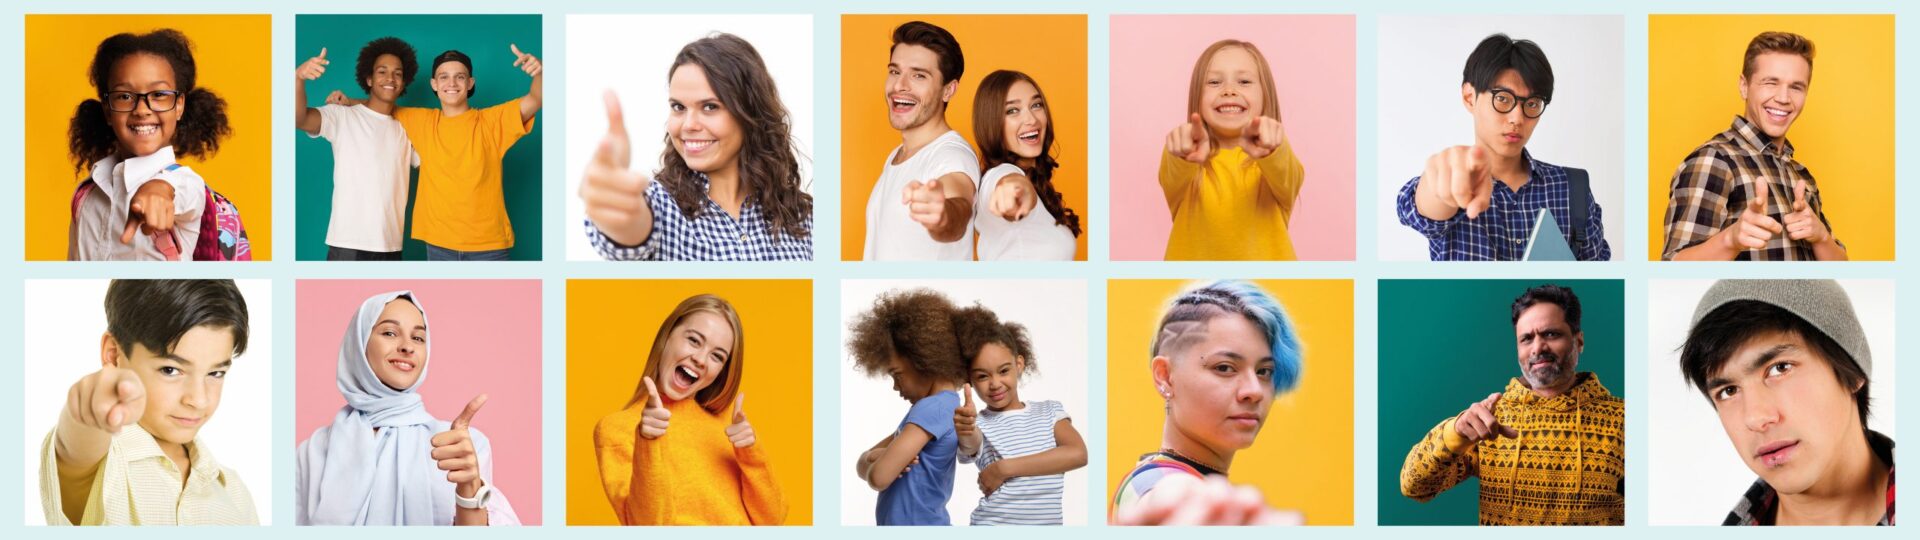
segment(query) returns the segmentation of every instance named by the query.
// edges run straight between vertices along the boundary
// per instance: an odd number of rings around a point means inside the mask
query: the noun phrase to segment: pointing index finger
[[[1755,179],[1753,182],[1753,198],[1749,203],[1750,209],[1757,213],[1766,213],[1766,205],[1770,198],[1770,191],[1768,182],[1763,179]]]
[[[480,394],[474,398],[467,404],[462,412],[452,421],[452,430],[463,430],[467,429],[473,418],[479,411],[489,398],[486,394]]]

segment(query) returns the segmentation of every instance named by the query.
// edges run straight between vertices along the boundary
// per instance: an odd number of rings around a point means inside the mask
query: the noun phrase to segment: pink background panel
[[[1286,134],[1307,175],[1289,228],[1299,260],[1354,260],[1355,244],[1355,18],[1335,15],[1219,16],[1116,15],[1111,18],[1110,91],[1111,242],[1110,257],[1114,260],[1162,260],[1172,220],[1156,178],[1166,134],[1185,119],[1191,72],[1200,54],[1216,40],[1231,38],[1253,42],[1266,58],[1275,77]]]
[[[296,439],[303,442],[319,427],[330,424],[344,401],[335,382],[337,355],[348,322],[364,299],[382,292],[411,289],[426,309],[431,343],[427,381],[419,388],[427,409],[436,418],[451,421],[475,395],[486,393],[490,398],[471,424],[488,436],[494,451],[494,485],[508,497],[523,524],[540,525],[542,512],[541,375],[541,293],[539,280],[299,280],[296,285]]]

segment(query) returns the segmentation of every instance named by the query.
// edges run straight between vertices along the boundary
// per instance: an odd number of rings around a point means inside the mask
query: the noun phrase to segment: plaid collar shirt
[[[1762,479],[1756,479],[1723,522],[1723,526],[1770,526],[1776,524],[1779,499],[1777,492]],[[1894,443],[1891,438],[1870,430],[1866,432],[1870,447],[1878,459],[1888,464],[1888,484],[1885,496],[1885,513],[1875,525],[1882,526],[1895,526],[1895,486],[1893,453]]]
[[[1831,232],[1831,225],[1825,216],[1818,186],[1808,168],[1793,159],[1794,149],[1790,142],[1783,140],[1777,145],[1756,126],[1743,117],[1736,117],[1728,130],[1718,134],[1691,153],[1673,174],[1665,220],[1665,244],[1662,260],[1672,260],[1677,252],[1710,240],[1725,227],[1735,225],[1753,193],[1752,181],[1766,182],[1770,190],[1766,207],[1768,216],[1780,221],[1792,210],[1795,182],[1803,179],[1808,185],[1809,206]],[[1783,234],[1772,237],[1765,248],[1743,250],[1734,260],[1816,260],[1813,247],[1809,242],[1792,240]]]
[[[1428,238],[1430,259],[1436,261],[1517,261],[1524,257],[1537,215],[1541,209],[1548,209],[1562,228],[1563,237],[1579,261],[1606,261],[1612,256],[1604,234],[1601,208],[1589,192],[1585,196],[1588,206],[1586,223],[1581,224],[1583,240],[1578,246],[1573,244],[1570,208],[1571,185],[1565,168],[1533,159],[1528,151],[1523,150],[1522,159],[1528,163],[1531,179],[1516,191],[1499,181],[1492,182],[1493,191],[1488,209],[1475,219],[1468,219],[1464,210],[1447,220],[1433,220],[1419,214],[1414,197],[1420,178],[1416,177],[1405,184],[1398,195],[1395,205],[1400,222]]]
[[[609,238],[589,220],[584,221],[589,241],[600,255],[609,260],[749,261],[775,261],[812,260],[812,215],[806,215],[802,224],[808,235],[799,239],[771,229],[771,225],[757,197],[749,197],[741,207],[739,217],[735,218],[708,197],[700,198],[703,207],[696,217],[689,217],[681,211],[662,184],[655,182],[646,187],[646,195],[653,219],[651,235],[638,246],[621,245]],[[696,175],[699,187],[704,194],[709,186],[706,176]]]

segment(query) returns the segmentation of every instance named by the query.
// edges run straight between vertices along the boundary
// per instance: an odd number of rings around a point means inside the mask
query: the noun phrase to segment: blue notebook
[[[1522,260],[1531,261],[1573,261],[1578,260],[1566,240],[1562,229],[1548,209],[1541,209],[1534,223],[1533,232]]]

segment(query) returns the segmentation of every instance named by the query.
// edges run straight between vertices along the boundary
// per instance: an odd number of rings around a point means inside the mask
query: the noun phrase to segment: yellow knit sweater
[[[1204,167],[1163,151],[1158,179],[1173,217],[1165,255],[1165,260],[1292,260],[1296,259],[1289,233],[1290,216],[1304,179],[1303,167],[1284,138],[1281,145],[1265,158],[1253,159],[1239,147],[1216,151]]]
[[[730,422],[730,413],[709,413],[691,398],[666,404],[672,415],[666,435],[648,441],[637,434],[644,402],[603,417],[594,428],[594,443],[603,487],[622,525],[781,525],[788,508],[760,444],[735,449],[725,432]]]
[[[1469,444],[1454,427],[1455,417],[1440,422],[1408,453],[1400,475],[1403,495],[1425,502],[1469,477],[1480,477],[1479,520],[1482,525],[1619,525],[1624,523],[1623,495],[1625,474],[1624,401],[1612,395],[1591,373],[1581,372],[1572,391],[1552,398],[1540,397],[1515,378],[1508,384],[1495,409],[1499,422],[1520,432],[1518,438],[1495,438]]]

